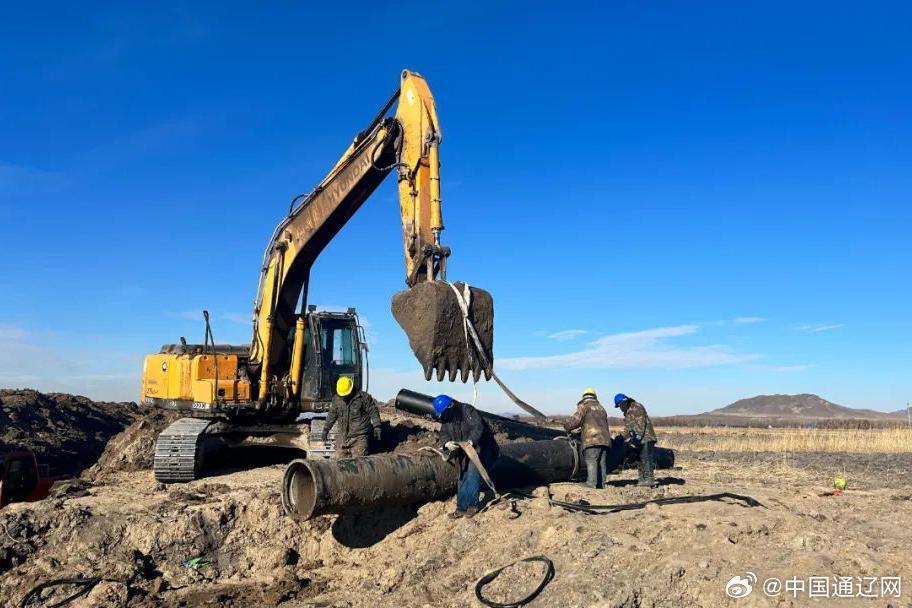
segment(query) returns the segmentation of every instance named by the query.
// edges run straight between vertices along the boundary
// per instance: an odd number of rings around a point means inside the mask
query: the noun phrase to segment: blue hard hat
[[[453,398],[447,395],[441,394],[436,397],[433,402],[433,406],[437,417],[440,417],[442,414],[453,401]]]
[[[615,407],[619,407],[621,403],[628,399],[628,398],[624,393],[619,393],[615,395],[614,399]]]

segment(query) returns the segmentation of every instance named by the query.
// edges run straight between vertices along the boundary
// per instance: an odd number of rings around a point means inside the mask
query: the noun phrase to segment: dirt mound
[[[77,575],[102,577],[110,583],[93,591],[93,595],[103,594],[106,599],[99,604],[87,600],[86,606],[170,606],[173,597],[198,598],[201,588],[214,593],[206,599],[223,600],[212,605],[232,605],[230,600],[241,587],[249,602],[240,605],[274,605],[290,588],[297,592],[303,584],[296,580],[286,581],[272,574],[294,559],[297,529],[282,522],[278,498],[278,483],[268,484],[252,473],[232,479],[232,486],[212,481],[160,490],[149,472],[123,476],[110,485],[90,487],[87,495],[35,503],[34,509],[12,504],[0,516],[0,524],[7,532],[0,535],[0,575],[3,579],[0,605],[18,605],[19,598],[36,582]],[[278,477],[281,467],[273,467],[268,473]],[[274,539],[264,547],[261,543],[266,538]],[[190,605],[205,605],[204,601],[192,601]],[[200,556],[202,562],[187,562]]]
[[[49,465],[52,473],[76,475],[96,461],[110,438],[123,430],[145,409],[134,403],[95,402],[85,397],[58,393],[45,394],[31,389],[18,390],[0,389],[0,451],[27,449],[35,453],[39,463]]]
[[[12,505],[0,513],[0,605],[15,606],[35,584],[60,577],[97,576],[108,580],[73,606],[158,608],[168,606],[279,606],[283,608],[406,606],[462,607],[475,604],[474,585],[480,576],[525,556],[546,555],[555,565],[555,578],[529,606],[587,606],[607,608],[714,607],[736,605],[725,594],[726,581],[749,570],[761,577],[858,576],[912,576],[906,548],[912,539],[908,518],[909,491],[863,486],[839,496],[820,497],[824,481],[808,471],[764,464],[687,461],[655,491],[635,487],[632,472],[613,477],[607,490],[593,490],[577,484],[555,484],[535,491],[535,498],[518,502],[519,518],[507,509],[492,508],[470,520],[450,520],[453,499],[413,508],[394,508],[324,517],[300,524],[284,516],[278,503],[282,466],[232,473],[161,490],[148,471],[116,475],[116,483],[89,487],[86,495],[65,497],[41,503]],[[550,505],[548,498],[597,504],[626,504],[662,497],[711,496],[721,491],[751,496],[763,505],[750,507],[736,500],[717,499],[593,515],[572,512]],[[520,597],[536,586],[543,569],[533,564],[511,570],[485,590],[488,598],[502,602]],[[845,606],[869,605],[848,599]]]
[[[156,409],[141,417],[107,443],[102,454],[94,465],[82,474],[82,478],[92,481],[104,481],[116,472],[132,472],[152,469],[155,443],[158,435],[172,422],[182,417],[182,413]]]

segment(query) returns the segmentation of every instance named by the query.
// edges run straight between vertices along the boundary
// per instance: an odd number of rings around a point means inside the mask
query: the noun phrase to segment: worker
[[[639,481],[637,485],[643,487],[655,487],[653,451],[657,440],[652,422],[644,406],[640,403],[620,392],[614,397],[615,407],[622,411],[625,421],[625,426],[621,436],[629,448],[639,453],[638,469],[639,473]]]
[[[438,395],[433,402],[435,414],[442,422],[439,434],[439,443],[448,459],[455,460],[460,472],[458,481],[456,510],[448,516],[453,519],[464,517],[470,518],[477,514],[479,508],[482,477],[478,469],[459,444],[468,443],[477,454],[483,468],[489,472],[499,457],[499,448],[490,427],[475,408],[470,405],[456,401],[448,395]]]
[[[581,428],[583,454],[587,470],[587,485],[594,488],[602,488],[607,475],[607,463],[608,451],[611,441],[607,412],[597,399],[596,391],[591,388],[585,389],[573,415],[562,424],[568,433]]]
[[[372,432],[375,441],[381,440],[381,422],[376,401],[367,392],[356,389],[351,376],[339,376],[336,385],[336,390],[322,434],[323,442],[327,441],[330,430],[338,422],[335,453],[335,458],[347,458],[365,456],[370,453],[368,435]]]

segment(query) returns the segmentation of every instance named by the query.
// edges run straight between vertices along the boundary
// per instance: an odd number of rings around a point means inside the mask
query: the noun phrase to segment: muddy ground
[[[101,463],[81,486],[42,503],[13,505],[0,512],[0,606],[15,606],[36,583],[63,577],[96,576],[107,579],[71,607],[278,606],[286,607],[479,606],[473,591],[476,580],[489,571],[525,556],[544,555],[554,562],[555,578],[529,606],[658,607],[779,606],[909,606],[912,571],[907,549],[912,542],[912,484],[889,471],[903,466],[894,456],[885,456],[883,472],[875,456],[857,474],[849,472],[850,490],[843,495],[823,496],[841,462],[830,454],[806,461],[723,455],[680,454],[679,469],[660,472],[661,487],[654,491],[635,487],[631,470],[614,476],[608,489],[593,490],[571,483],[554,484],[517,503],[519,518],[497,507],[470,520],[449,520],[454,500],[295,522],[281,514],[279,491],[283,465],[221,473],[190,483],[165,487],[155,482],[150,471],[110,460]],[[806,591],[769,598],[761,590],[764,579],[838,575],[856,577],[903,576],[902,598],[810,600]],[[731,498],[594,515],[571,512],[549,504],[548,498],[603,504],[634,503],[660,497],[710,496],[724,491],[756,499],[762,507]],[[504,602],[535,586],[542,567],[533,564],[509,572],[486,589],[492,599]],[[432,427],[396,418],[388,428],[411,450],[432,439]],[[737,600],[725,596],[726,582],[749,571],[760,577],[749,598]],[[126,450],[147,435],[134,427],[131,441],[121,442]],[[195,569],[187,560],[203,558]]]

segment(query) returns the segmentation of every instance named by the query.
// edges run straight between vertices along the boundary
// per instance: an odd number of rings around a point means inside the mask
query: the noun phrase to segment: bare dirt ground
[[[821,497],[843,466],[829,454],[801,461],[742,455],[682,454],[679,469],[659,472],[662,485],[657,491],[634,487],[632,470],[613,477],[609,488],[595,491],[569,482],[535,490],[536,498],[518,501],[519,518],[510,520],[510,511],[493,508],[470,520],[449,520],[454,500],[366,513],[322,517],[301,524],[282,515],[280,504],[281,465],[226,473],[167,488],[156,483],[148,470],[134,466],[153,425],[144,433],[131,426],[120,443],[126,464],[111,460],[87,473],[83,486],[41,503],[12,505],[0,512],[0,606],[17,606],[26,592],[42,581],[67,577],[96,576],[106,579],[71,607],[247,606],[320,607],[432,606],[437,607],[481,606],[473,596],[475,581],[489,571],[523,557],[543,554],[554,562],[555,578],[529,606],[646,607],[794,606],[907,606],[911,604],[912,484],[891,472],[892,460],[881,470],[874,455],[857,473],[849,473],[850,490],[842,495]],[[813,576],[886,577],[903,576],[902,598],[810,598],[807,590],[767,597],[760,587],[767,578],[803,580]],[[764,506],[750,507],[731,499],[660,506],[601,515],[576,514],[549,504],[547,498],[603,504],[633,503],[659,497],[704,496],[723,492],[753,497]],[[485,590],[489,598],[504,603],[535,587],[543,567],[531,564],[509,571]],[[736,600],[725,596],[726,582],[749,571],[759,577],[750,596]],[[412,448],[429,440],[425,430],[399,428],[400,419],[391,428]],[[198,557],[205,561],[194,568],[185,561]],[[29,606],[52,604],[48,597]]]

